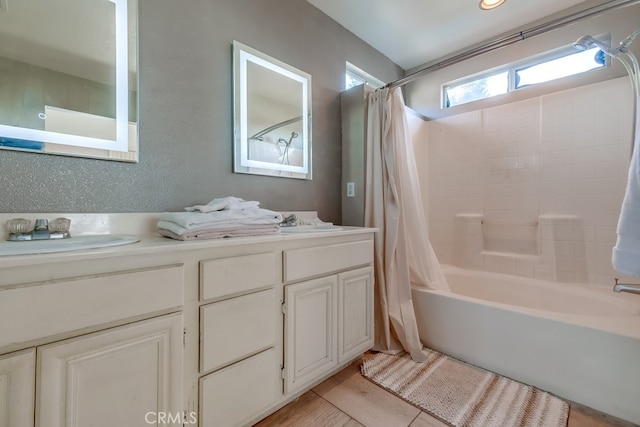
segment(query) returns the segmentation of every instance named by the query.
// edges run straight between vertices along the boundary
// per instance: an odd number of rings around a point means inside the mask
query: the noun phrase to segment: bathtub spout
[[[613,288],[614,293],[615,292],[627,292],[640,294],[640,285],[618,283],[618,278],[615,278],[615,284]]]

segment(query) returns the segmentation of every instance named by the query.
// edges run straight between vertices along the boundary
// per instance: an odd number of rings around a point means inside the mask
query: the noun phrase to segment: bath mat
[[[457,427],[521,426],[566,427],[569,408],[568,403],[548,393],[471,365],[430,349],[424,349],[429,359],[423,363],[414,362],[407,353],[392,355],[377,353],[370,359],[364,360],[361,369],[363,375],[375,383],[450,425]]]

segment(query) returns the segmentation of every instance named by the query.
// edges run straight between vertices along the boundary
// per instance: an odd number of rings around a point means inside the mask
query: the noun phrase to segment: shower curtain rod
[[[386,84],[384,88],[392,89],[403,86],[430,72],[455,64],[474,57],[529,38],[600,14],[608,11],[635,4],[640,2],[640,0],[613,0],[606,3],[583,10],[564,17],[549,21],[549,22],[506,36],[495,39],[480,46],[469,50],[419,70],[393,82]]]
[[[301,115],[296,117],[292,118],[273,125],[260,131],[248,138],[249,139],[256,139],[260,140],[266,134],[281,127],[289,125],[302,120],[303,118]]]

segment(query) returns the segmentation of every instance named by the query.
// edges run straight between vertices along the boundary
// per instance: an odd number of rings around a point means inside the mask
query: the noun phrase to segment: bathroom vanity
[[[33,255],[0,256],[0,426],[114,426],[180,425],[219,426],[250,425],[278,409],[360,356],[373,345],[373,229],[345,227],[338,231],[188,242],[180,242],[150,234],[140,236],[137,243],[113,247]]]

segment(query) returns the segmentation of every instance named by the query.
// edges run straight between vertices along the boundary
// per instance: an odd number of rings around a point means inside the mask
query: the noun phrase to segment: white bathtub
[[[640,424],[640,295],[616,294],[606,287],[547,282],[515,276],[466,270],[450,266],[444,267],[452,292],[432,291],[414,287],[412,292],[421,340],[428,347],[492,371],[626,420]]]

